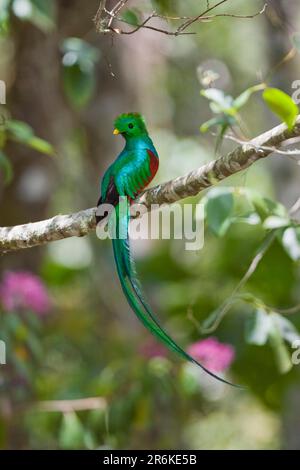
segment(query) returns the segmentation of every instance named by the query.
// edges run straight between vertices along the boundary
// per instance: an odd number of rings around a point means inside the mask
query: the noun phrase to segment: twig
[[[121,0],[110,10],[106,8],[106,1],[102,0],[94,19],[97,32],[102,33],[111,33],[129,35],[133,34],[142,29],[147,29],[167,35],[172,36],[176,36],[196,33],[184,31],[197,21],[210,21],[218,17],[227,17],[243,19],[252,19],[259,15],[264,13],[267,5],[266,3],[261,10],[251,15],[244,15],[225,13],[209,15],[208,14],[229,0],[222,0],[211,6],[208,0],[206,10],[196,16],[177,16],[161,15],[153,11],[142,23],[138,24],[135,28],[128,31],[112,25],[114,21],[117,21],[132,26],[132,24],[124,18],[117,16],[127,3],[129,0]],[[165,21],[172,20],[183,21],[183,23],[174,31],[148,24],[154,18],[159,18]]]
[[[208,20],[213,19],[219,17],[227,17],[241,19],[252,19],[262,14],[266,11],[267,5],[266,3],[262,8],[262,9],[253,14],[246,15],[232,14],[230,13],[226,14],[226,13],[210,15],[211,16],[205,16],[201,17],[201,20]]]
[[[101,410],[106,409],[107,403],[105,399],[101,397],[91,397],[87,398],[71,400],[60,400],[40,401],[34,406],[37,410],[45,412],[55,412],[68,413],[76,411],[93,410],[99,409]]]
[[[108,23],[108,28],[110,28],[113,20],[118,14],[121,10],[126,4],[129,1],[127,0],[120,0],[112,9],[109,13],[110,15],[110,19]],[[106,11],[107,13],[107,10]]]
[[[95,24],[97,32],[101,32],[106,29],[107,24],[106,26],[107,19],[104,19],[103,17],[103,13],[105,10],[106,4],[106,0],[100,0],[99,6],[95,16],[94,16],[93,20]]]
[[[299,197],[292,207],[289,212],[290,216],[292,216],[297,213],[300,209],[300,197]]]
[[[216,4],[212,6],[207,5],[207,9],[199,15],[195,17],[189,19],[181,25],[179,27],[176,32],[177,35],[184,31],[187,28],[204,17],[205,15],[219,6],[227,2],[229,0],[221,0]]]
[[[300,155],[300,149],[295,149],[287,150],[285,151],[275,147],[261,146],[259,147],[255,147],[257,151],[258,150],[260,149],[270,151],[274,153],[287,156]],[[224,137],[225,139],[233,141],[241,145],[247,145],[253,146],[253,143],[250,141],[241,140],[234,136],[229,134],[225,134]]]
[[[291,315],[299,312],[300,310],[300,304],[296,305],[296,306],[284,309],[276,308],[272,310],[274,310],[279,313],[283,315]]]

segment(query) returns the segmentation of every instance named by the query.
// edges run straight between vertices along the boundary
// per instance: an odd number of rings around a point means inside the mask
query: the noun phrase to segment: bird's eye
[[[134,126],[132,123],[129,123],[128,126],[131,130]]]

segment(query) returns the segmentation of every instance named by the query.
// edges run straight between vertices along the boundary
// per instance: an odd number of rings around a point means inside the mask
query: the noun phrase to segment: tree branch
[[[224,179],[249,167],[257,160],[264,158],[273,153],[284,143],[293,138],[300,137],[300,114],[292,131],[283,124],[278,126],[248,142],[241,145],[231,152],[185,175],[147,190],[135,202],[143,204],[150,210],[152,204],[169,204],[187,197],[193,196]],[[58,215],[48,220],[11,227],[0,227],[0,253],[3,254],[10,251],[37,246],[50,242],[74,236],[84,236],[91,232],[96,227],[95,216],[96,207],[67,215]]]
[[[90,397],[86,398],[70,400],[59,400],[41,401],[36,404],[32,407],[40,411],[51,412],[71,413],[71,412],[100,409],[101,410],[106,409],[107,403],[105,399],[101,397]]]
[[[96,31],[101,34],[119,34],[130,35],[135,33],[142,29],[146,29],[171,36],[176,36],[190,34],[196,34],[193,32],[186,32],[185,30],[195,23],[202,21],[209,21],[218,17],[227,17],[243,19],[251,19],[264,13],[267,6],[266,4],[258,11],[254,14],[242,15],[227,13],[214,14],[213,11],[222,5],[228,2],[228,0],[220,0],[212,6],[208,0],[206,9],[196,16],[174,16],[162,15],[154,11],[150,14],[139,24],[135,25],[133,29],[132,29],[133,24],[118,14],[124,9],[129,0],[119,0],[111,10],[106,8],[106,0],[101,0],[98,10],[94,18],[94,22],[96,27]],[[160,19],[166,22],[170,20],[181,21],[180,25],[174,30],[167,29],[148,24],[153,20],[151,19]],[[131,27],[131,30],[125,30],[113,25],[114,22],[124,23]]]

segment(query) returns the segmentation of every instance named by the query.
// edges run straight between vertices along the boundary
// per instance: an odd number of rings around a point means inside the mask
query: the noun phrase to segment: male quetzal
[[[114,135],[121,134],[125,140],[125,147],[114,162],[105,173],[101,183],[101,195],[97,205],[110,204],[114,206],[116,211],[115,228],[116,238],[112,239],[114,256],[121,285],[129,304],[136,315],[150,332],[171,349],[176,352],[183,358],[199,366],[210,375],[223,382],[234,385],[217,376],[189,355],[163,330],[151,309],[144,298],[135,270],[132,257],[131,259],[128,235],[129,219],[130,219],[129,210],[130,203],[150,182],[154,177],[158,169],[159,163],[158,154],[148,134],[144,120],[140,114],[136,113],[120,114],[115,123]],[[126,201],[126,211],[121,212],[119,203],[121,198]],[[97,224],[106,217],[96,215]],[[126,237],[120,236],[121,231]]]

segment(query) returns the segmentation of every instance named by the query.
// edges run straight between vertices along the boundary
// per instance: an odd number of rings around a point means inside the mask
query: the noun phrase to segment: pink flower
[[[140,346],[139,351],[142,356],[147,359],[150,359],[156,357],[166,357],[167,353],[167,351],[165,347],[154,339],[154,338],[149,337],[151,338],[148,339]]]
[[[50,300],[46,289],[39,277],[29,272],[23,271],[15,272],[9,271],[4,274],[3,279],[0,285],[0,299],[4,308],[6,311],[23,310],[25,309],[30,310],[40,315],[44,315],[49,311],[50,305]]]
[[[230,366],[234,359],[235,353],[234,349],[231,345],[219,342],[216,338],[211,337],[203,340],[198,341],[190,345],[188,349],[188,353],[194,358],[200,362],[206,367],[210,370],[216,372],[222,372]]]

